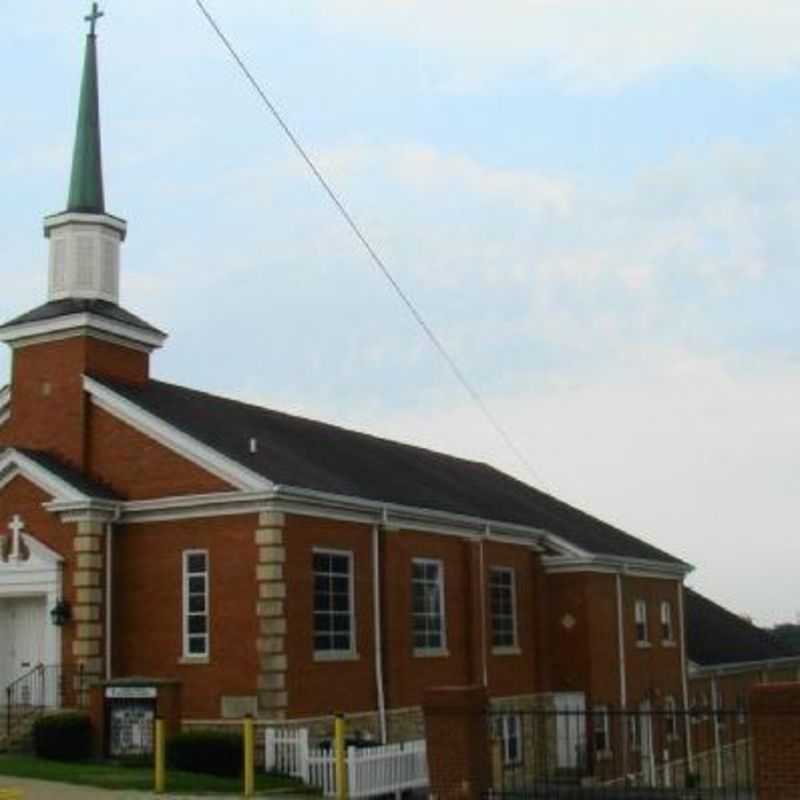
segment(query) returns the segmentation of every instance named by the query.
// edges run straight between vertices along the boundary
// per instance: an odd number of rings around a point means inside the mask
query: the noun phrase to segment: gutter
[[[769,659],[724,664],[702,665],[692,664],[690,668],[690,679],[723,675],[749,671],[756,669],[770,669],[785,666],[800,666],[800,653],[798,655]]]

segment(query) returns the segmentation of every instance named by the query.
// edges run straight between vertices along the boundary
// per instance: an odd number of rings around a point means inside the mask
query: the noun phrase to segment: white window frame
[[[603,757],[607,757],[611,753],[610,742],[610,725],[608,709],[607,705],[597,705],[592,708],[592,746],[596,756]],[[597,748],[597,739],[598,731],[602,731],[604,748]],[[598,720],[601,724],[598,728]]]
[[[210,609],[210,559],[208,550],[204,549],[183,550],[182,557],[182,642],[183,660],[207,660],[210,655],[211,616]],[[192,634],[189,630],[189,619],[193,616],[200,616],[201,612],[192,612],[189,607],[190,603],[189,581],[191,577],[196,577],[202,574],[205,578],[205,610],[202,614],[206,619],[206,634]],[[194,572],[190,573],[188,569],[189,557],[201,555],[205,558],[205,571],[201,573]],[[190,638],[195,638],[200,636],[205,636],[205,648],[203,652],[192,652],[189,645]]]
[[[445,601],[446,597],[445,586],[445,576],[444,563],[441,559],[421,558],[412,558],[411,579],[411,639],[414,656],[437,655],[447,654],[447,617]],[[437,586],[438,590],[441,625],[441,645],[430,647],[426,646],[420,647],[416,645],[415,636],[414,620],[418,613],[414,611],[413,605],[414,593],[414,569],[416,565],[424,566],[435,565],[438,569],[438,575]]]
[[[647,602],[642,599],[636,599],[634,609],[635,633],[637,646],[645,647],[649,645],[649,637],[647,613]]]
[[[496,736],[500,739],[502,750],[502,762],[504,767],[515,767],[523,764],[522,737],[522,719],[520,714],[502,714],[497,717]],[[516,758],[512,753],[512,742],[515,742]]]
[[[519,651],[518,634],[518,614],[515,570],[511,567],[499,566],[492,566],[489,570],[489,588],[490,612],[492,624],[492,651],[497,654],[510,653],[515,653]],[[492,604],[493,600],[493,577],[496,573],[510,576],[510,583],[508,587],[511,597],[511,628],[512,642],[499,644],[495,642],[496,629],[495,622],[495,610]]]
[[[354,571],[355,567],[353,551],[321,547],[313,547],[312,552],[312,647],[315,660],[345,660],[355,658],[357,654],[356,641],[357,634],[354,583]],[[316,572],[313,565],[313,558],[317,555],[324,555],[347,558],[348,564],[348,609],[350,625],[349,633],[350,641],[350,647],[346,649],[317,650],[315,640],[317,633],[315,621],[316,610],[313,596],[314,590],[313,581],[316,577]]]
[[[662,639],[662,643],[667,644],[675,644],[672,609],[672,605],[670,601],[662,601],[660,605],[661,631]]]

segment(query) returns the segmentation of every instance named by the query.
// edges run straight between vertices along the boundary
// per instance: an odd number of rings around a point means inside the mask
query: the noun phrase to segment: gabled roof
[[[60,300],[50,301],[0,326],[0,330],[25,324],[45,321],[76,314],[92,314],[109,320],[163,336],[163,332],[116,304],[105,300],[93,299],[68,298]]]
[[[703,596],[691,589],[685,588],[685,607],[687,638],[687,654],[690,661],[702,667],[773,660],[792,656],[792,652],[769,633]]]
[[[31,472],[28,477],[40,484],[39,476],[45,475],[49,490],[68,492],[71,499],[87,499],[109,501],[114,501],[119,499],[109,488],[87,477],[78,470],[50,454],[40,451],[15,447],[0,449],[0,475],[4,469],[19,469],[24,474]]]
[[[97,382],[184,433],[278,485],[475,517],[547,530],[588,553],[660,562],[678,566],[684,562],[661,550],[485,464],[459,458],[158,381],[134,386],[92,376]],[[251,438],[257,441],[256,453],[250,453]]]

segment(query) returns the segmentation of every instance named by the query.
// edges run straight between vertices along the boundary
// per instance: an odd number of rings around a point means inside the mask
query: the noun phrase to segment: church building
[[[52,704],[77,705],[87,684],[135,676],[179,681],[185,724],[211,724],[253,713],[262,721],[320,720],[335,710],[346,712],[377,737],[403,738],[419,727],[421,694],[431,686],[484,684],[495,704],[533,705],[569,692],[601,715],[612,708],[654,709],[688,703],[683,580],[691,568],[679,559],[489,466],[171,384],[151,377],[151,360],[168,335],[121,305],[120,268],[127,223],[105,207],[99,117],[96,15],[86,45],[67,208],[43,219],[49,252],[46,302],[0,326],[0,338],[13,350],[10,383],[0,391],[0,691],[43,673]]]

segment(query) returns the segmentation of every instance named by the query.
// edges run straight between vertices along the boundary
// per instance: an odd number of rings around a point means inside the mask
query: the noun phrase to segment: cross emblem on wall
[[[3,560],[14,563],[22,560],[26,560],[28,553],[23,540],[23,533],[25,529],[25,524],[19,515],[15,513],[8,525],[9,534],[6,538],[2,551]]]

